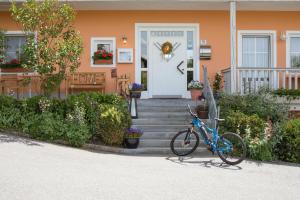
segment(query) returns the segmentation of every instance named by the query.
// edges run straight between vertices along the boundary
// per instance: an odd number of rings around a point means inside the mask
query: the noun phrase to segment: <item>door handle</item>
[[[184,74],[183,70],[184,72],[184,69],[182,69],[179,68],[184,62],[185,61],[181,61],[177,66],[177,70],[182,74]]]

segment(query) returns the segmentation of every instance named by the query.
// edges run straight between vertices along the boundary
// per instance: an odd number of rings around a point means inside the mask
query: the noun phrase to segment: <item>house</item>
[[[143,83],[147,86],[142,94],[144,98],[162,98],[167,97],[190,98],[186,83],[200,79],[202,71],[200,65],[208,66],[210,80],[213,80],[215,73],[222,72],[224,76],[224,87],[227,92],[234,92],[243,93],[250,92],[264,85],[274,88],[300,88],[300,1],[294,0],[188,0],[149,0],[145,1],[117,0],[67,0],[77,11],[75,26],[80,32],[83,38],[85,51],[82,57],[82,64],[78,71],[83,72],[105,72],[106,76],[105,92],[115,92],[117,87],[116,79],[110,76],[112,69],[117,69],[118,76],[125,75],[129,76],[131,82]],[[20,29],[12,19],[8,11],[10,4],[8,0],[0,2],[0,27],[8,30],[7,37],[11,37],[11,47],[8,53],[12,59],[19,56],[17,50],[24,41],[24,37]],[[105,51],[112,54],[112,58],[104,63],[95,62],[92,57],[96,51]]]

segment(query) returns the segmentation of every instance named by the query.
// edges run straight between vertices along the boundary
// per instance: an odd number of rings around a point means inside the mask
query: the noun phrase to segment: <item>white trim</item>
[[[266,36],[270,36],[271,42],[271,68],[276,68],[277,64],[277,43],[276,41],[277,39],[275,30],[239,30],[238,33],[238,67],[241,67],[242,65],[242,36],[245,35],[251,35]]]
[[[112,68],[116,67],[116,38],[114,37],[91,37],[90,50],[90,66],[92,67],[99,68],[103,68],[107,67]],[[113,64],[109,65],[95,65],[94,66],[92,57],[94,52],[93,49],[94,45],[93,47],[95,41],[99,41],[100,40],[106,41],[111,40],[112,42],[113,48],[112,46],[113,52]]]
[[[237,47],[236,42],[237,38],[236,33],[236,2],[232,2],[234,1],[230,2],[230,48],[231,50],[230,55],[230,59],[231,67],[230,65],[231,71],[231,84],[230,89],[232,93],[235,93],[236,89],[236,79],[235,72],[237,65],[237,59],[236,61],[237,55]]]
[[[191,30],[195,33],[194,36],[194,41],[195,39],[194,46],[194,62],[195,60],[194,67],[194,80],[199,80],[200,78],[200,65],[199,52],[200,36],[199,32],[200,26],[198,23],[135,23],[135,82],[140,83],[141,83],[141,71],[142,71],[140,67],[141,64],[140,59],[140,37],[139,35],[140,31],[148,31],[152,29],[162,28],[169,27],[176,28],[174,27],[183,28],[187,28]],[[151,90],[151,84],[149,84],[150,77],[148,77],[148,91],[142,92],[142,98],[150,98],[152,97]],[[150,69],[145,70],[148,71],[148,75],[149,75],[150,71],[152,70]],[[148,32],[148,40],[150,36]]]
[[[300,31],[286,31],[286,68],[291,68],[290,52],[290,44],[291,40],[290,40],[292,36],[295,36],[300,37]]]

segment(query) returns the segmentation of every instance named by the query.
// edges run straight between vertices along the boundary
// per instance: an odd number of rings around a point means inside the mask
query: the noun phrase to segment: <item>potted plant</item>
[[[94,51],[93,60],[94,60],[94,64],[102,65],[109,64],[113,64],[113,56],[112,52],[108,52],[104,50],[99,50],[95,52]]]
[[[213,85],[213,94],[215,99],[218,100],[220,97],[221,85],[222,77],[220,73],[216,73],[215,78]]]
[[[29,71],[21,66],[21,62],[17,59],[13,59],[7,62],[3,61],[5,60],[0,59],[0,64],[1,72],[11,72],[9,73],[16,72],[27,72]]]
[[[201,119],[208,119],[208,106],[206,102],[203,104],[197,105],[196,110],[197,116]]]
[[[134,84],[129,85],[130,97],[133,98],[140,98],[141,96],[141,95],[142,90],[143,92],[144,86],[143,84],[133,83]]]
[[[204,87],[204,84],[202,82],[193,80],[188,84],[188,89],[190,90],[191,94],[192,101],[193,100],[198,100],[201,95],[202,95],[202,91]]]
[[[135,149],[137,148],[139,144],[140,138],[143,134],[143,131],[141,129],[135,128],[130,128],[126,131],[124,141],[124,147],[130,149]]]

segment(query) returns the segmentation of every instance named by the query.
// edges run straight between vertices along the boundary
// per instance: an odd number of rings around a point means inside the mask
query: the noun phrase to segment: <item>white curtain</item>
[[[270,37],[268,36],[243,36],[242,41],[242,66],[245,67],[270,67],[270,56],[271,52],[270,43]]]
[[[290,57],[291,67],[294,68],[300,68],[300,37],[291,37],[290,42]]]

